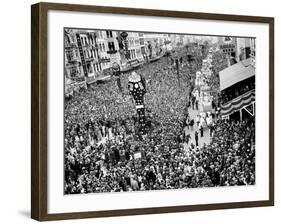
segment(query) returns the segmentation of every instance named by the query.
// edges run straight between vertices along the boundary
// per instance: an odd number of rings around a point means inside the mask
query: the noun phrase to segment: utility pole
[[[128,49],[128,39],[127,41],[128,33],[124,31],[120,33],[120,35],[122,39],[123,45],[125,48],[125,57],[127,60],[128,61],[129,61],[131,67],[131,64],[129,60],[130,58],[130,53]]]
[[[117,77],[117,80],[116,78],[118,88],[121,93],[123,92],[123,88],[122,88],[120,76],[121,76],[121,71],[120,67],[118,63],[114,62],[112,66],[113,74],[113,75]]]
[[[179,67],[179,61],[178,56],[175,60],[177,73],[178,81],[178,85],[180,88],[180,80]]]

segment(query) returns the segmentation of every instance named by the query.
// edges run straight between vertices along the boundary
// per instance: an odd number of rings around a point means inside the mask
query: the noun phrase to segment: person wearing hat
[[[198,133],[199,132],[195,131],[195,138],[196,146],[199,146],[198,141],[199,138]]]
[[[201,136],[202,137],[204,137],[204,132],[203,125],[204,124],[200,123],[199,128]]]

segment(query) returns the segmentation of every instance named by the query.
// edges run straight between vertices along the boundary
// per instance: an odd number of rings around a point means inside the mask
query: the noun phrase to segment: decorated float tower
[[[134,71],[133,71],[129,77],[128,78],[128,84],[129,94],[132,95],[133,98],[135,103],[136,109],[138,115],[139,129],[139,133],[142,135],[146,134],[147,130],[146,125],[145,112],[144,99],[144,95],[146,92],[146,87],[144,78],[142,77]]]

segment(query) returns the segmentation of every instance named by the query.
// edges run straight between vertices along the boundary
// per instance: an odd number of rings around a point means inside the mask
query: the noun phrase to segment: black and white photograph
[[[255,185],[256,180],[255,145],[255,71],[256,37],[224,36],[189,34],[159,33],[81,28],[71,28],[64,28],[64,75],[64,108],[64,194],[108,193],[121,192],[182,189]]]

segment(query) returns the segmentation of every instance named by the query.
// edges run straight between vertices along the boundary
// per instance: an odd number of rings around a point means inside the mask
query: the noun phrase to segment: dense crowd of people
[[[78,94],[65,102],[65,194],[72,194],[98,192],[110,192],[188,188],[255,184],[255,151],[254,144],[255,134],[254,119],[236,123],[218,120],[212,128],[212,138],[211,143],[202,147],[187,138],[184,130],[188,113],[190,91],[195,72],[200,68],[200,63],[189,64],[182,62],[180,67],[179,76],[173,64],[167,62],[168,58],[162,58],[157,62],[139,67],[137,72],[145,78],[147,91],[144,98],[147,119],[148,133],[143,136],[138,135],[138,122],[134,102],[127,89],[128,79],[128,74],[124,74],[119,78],[123,87],[121,92],[114,81],[94,85]]]

